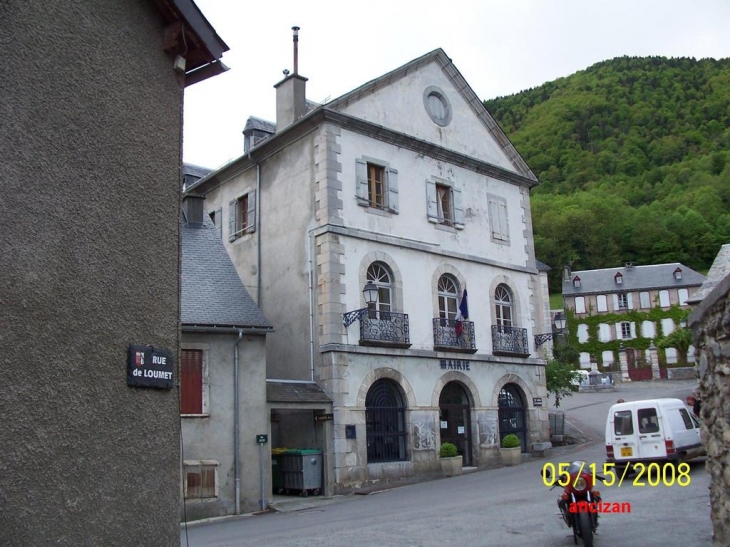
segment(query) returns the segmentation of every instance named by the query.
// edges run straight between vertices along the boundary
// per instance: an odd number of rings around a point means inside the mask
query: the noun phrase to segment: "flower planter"
[[[463,457],[460,455],[453,457],[443,457],[440,459],[442,471],[444,475],[448,477],[462,474]]]
[[[500,454],[503,464],[508,466],[520,464],[522,457],[521,450],[520,446],[513,448],[500,448]]]

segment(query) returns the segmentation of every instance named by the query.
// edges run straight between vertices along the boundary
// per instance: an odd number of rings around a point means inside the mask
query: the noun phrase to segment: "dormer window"
[[[623,282],[623,275],[619,272],[617,272],[614,278],[617,285],[621,285]]]
[[[682,269],[678,267],[674,270],[673,275],[675,279],[676,280],[681,280],[682,278]]]
[[[580,277],[576,276],[575,276],[572,281],[574,288],[580,288],[581,286],[581,282]]]

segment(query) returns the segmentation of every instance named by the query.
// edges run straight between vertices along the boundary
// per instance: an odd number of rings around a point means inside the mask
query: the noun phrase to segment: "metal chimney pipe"
[[[298,32],[301,28],[297,26],[292,27],[293,33],[293,47],[294,57],[293,70],[293,74],[298,74]]]

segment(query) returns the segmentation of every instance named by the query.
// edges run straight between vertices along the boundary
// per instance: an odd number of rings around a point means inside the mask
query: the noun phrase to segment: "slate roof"
[[[331,399],[325,393],[320,386],[313,382],[292,381],[278,380],[267,380],[267,402],[292,403],[301,403],[305,402],[314,403],[332,403]]]
[[[267,132],[272,134],[275,133],[275,123],[253,116],[249,116],[244,127],[244,131],[251,130],[259,130]]]
[[[196,228],[190,227],[184,222],[182,229],[181,320],[182,325],[212,326],[244,328],[248,327],[271,328],[271,325],[247,292],[210,218],[204,214],[204,226]]]
[[[727,277],[730,276],[730,244],[723,245],[715,258],[706,278],[701,287],[693,296],[688,299],[688,303],[695,304],[700,302],[719,284]]]
[[[563,281],[563,296],[569,296],[591,294],[603,294],[632,292],[642,290],[651,290],[701,286],[706,277],[680,263],[665,264],[612,268],[571,272],[569,281]],[[682,269],[682,278],[678,280],[674,278],[674,271],[678,268]],[[623,277],[623,281],[620,285],[615,282],[615,275],[620,272]],[[581,287],[575,288],[572,281],[577,275],[580,279]]]

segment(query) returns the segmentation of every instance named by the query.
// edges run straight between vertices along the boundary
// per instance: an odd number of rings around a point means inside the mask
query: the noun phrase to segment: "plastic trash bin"
[[[282,493],[284,489],[282,469],[283,461],[282,463],[283,455],[289,450],[285,448],[271,448],[272,484],[272,493],[277,494]]]
[[[310,492],[314,495],[320,495],[322,488],[322,476],[323,462],[322,451],[317,449],[293,449],[288,451],[281,456],[283,483],[284,492],[298,491],[300,495],[307,496]]]

